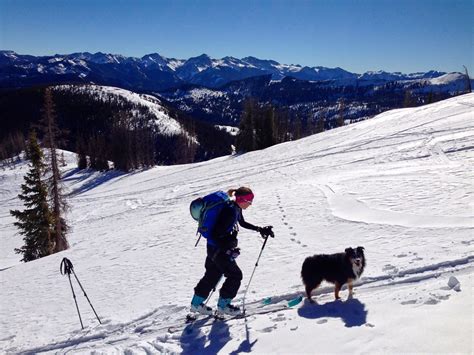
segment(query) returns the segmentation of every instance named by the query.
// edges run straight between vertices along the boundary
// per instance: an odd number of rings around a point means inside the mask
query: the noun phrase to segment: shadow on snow
[[[339,300],[326,303],[321,305],[317,303],[311,303],[305,299],[305,303],[298,311],[299,316],[310,319],[329,318],[340,318],[344,323],[346,327],[351,327],[364,325],[367,321],[367,315],[368,311],[365,309],[365,305],[355,298],[350,298],[346,301],[341,301]]]
[[[180,338],[181,347],[183,348],[182,354],[192,355],[193,354],[216,354],[232,339],[230,333],[228,324],[224,321],[214,321],[207,336],[201,331],[200,326],[206,323],[206,320],[198,320],[193,323],[188,325],[183,331]],[[253,346],[257,340],[251,343],[250,343],[247,332],[247,336],[235,351],[231,352],[231,354],[238,354],[244,352],[251,352]]]
[[[130,175],[130,173],[126,173],[121,171],[115,170],[111,170],[104,172],[100,172],[90,169],[85,170],[73,169],[63,176],[62,181],[69,181],[75,183],[75,184],[85,182],[85,183],[78,188],[70,192],[68,196],[75,196],[91,190],[108,181],[126,175]]]

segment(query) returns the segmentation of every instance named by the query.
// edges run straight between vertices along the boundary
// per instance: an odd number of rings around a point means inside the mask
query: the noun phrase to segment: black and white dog
[[[353,294],[353,282],[360,277],[364,270],[366,263],[364,252],[364,247],[360,246],[354,249],[352,248],[347,248],[344,253],[330,254],[331,255],[324,254],[316,255],[306,258],[302,265],[301,276],[304,284],[307,297],[311,302],[314,302],[311,297],[311,292],[319,286],[323,280],[335,284],[335,298],[340,300],[339,293],[342,286],[347,282],[350,296]]]

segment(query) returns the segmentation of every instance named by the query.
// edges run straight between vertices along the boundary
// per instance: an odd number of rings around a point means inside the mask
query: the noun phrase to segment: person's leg
[[[220,298],[232,299],[235,297],[240,287],[243,275],[241,270],[234,260],[224,253],[219,253],[215,258],[215,263],[223,273],[226,279],[220,290]]]
[[[206,260],[205,265],[206,270],[204,275],[198,283],[194,289],[195,294],[206,299],[209,295],[211,291],[215,288],[221,277],[223,273],[213,261],[211,257],[207,256]]]
[[[205,267],[206,271],[202,279],[198,283],[194,289],[195,292],[191,302],[191,312],[195,313],[199,313],[209,315],[213,314],[212,308],[207,306],[204,302],[208,297],[212,289],[215,289],[216,286],[223,274],[219,267],[213,262],[214,252],[208,248],[208,255],[206,258]]]

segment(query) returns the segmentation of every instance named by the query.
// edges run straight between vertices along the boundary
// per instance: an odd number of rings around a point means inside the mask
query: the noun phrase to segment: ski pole
[[[73,286],[71,280],[70,276],[72,268],[73,268],[72,264],[69,259],[65,258],[64,257],[60,265],[60,271],[62,275],[63,275],[67,274],[71,288],[77,311],[82,329],[84,329],[84,328],[77,301]]]
[[[223,277],[223,275],[222,275],[213,289],[204,303],[204,305],[208,305],[207,304],[214,292],[215,292],[217,287],[221,281]]]
[[[200,240],[202,235],[198,232],[195,234],[198,235],[199,233],[199,236],[196,242],[194,247],[198,247],[197,246]]]
[[[93,306],[81,284],[74,271],[73,269],[72,271],[76,279],[84,294],[94,313],[100,324],[102,324]]]
[[[75,272],[73,268],[73,264],[72,263],[69,259],[65,258],[63,258],[60,269],[62,274],[68,273],[69,280],[71,284],[71,288],[72,288],[72,284],[70,278],[71,271],[74,274],[75,278],[78,283],[94,313],[100,324],[102,324],[99,317],[96,312],[89,298],[86,293]],[[77,311],[78,311],[81,322],[82,329],[84,329],[77,304],[76,297],[73,289],[73,296],[76,303]],[[63,265],[64,267],[64,273],[63,272]]]
[[[266,239],[265,240],[260,251],[260,253],[257,260],[250,278],[248,283],[243,297],[242,306],[243,314],[245,314],[245,299],[251,282],[259,262],[260,258],[268,240],[268,236],[264,238]]]

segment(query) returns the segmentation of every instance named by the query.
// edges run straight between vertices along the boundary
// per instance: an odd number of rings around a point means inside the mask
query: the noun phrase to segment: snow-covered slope
[[[186,133],[182,126],[174,119],[169,114],[167,109],[163,107],[159,99],[153,96],[145,94],[140,94],[127,90],[115,87],[95,85],[83,85],[79,86],[75,85],[62,85],[54,87],[55,90],[73,90],[76,92],[83,93],[88,95],[99,101],[106,101],[112,98],[120,98],[130,103],[146,109],[154,119],[147,123],[151,127],[157,132],[166,135],[176,135]],[[133,114],[138,116],[140,112],[132,112]]]
[[[298,353],[472,353],[472,308],[473,236],[474,93],[419,108],[390,111],[369,120],[241,156],[229,156],[198,164],[154,168],[144,172],[122,175],[111,172],[103,174],[74,170],[72,164],[65,169],[64,181],[70,192],[71,250],[22,265],[12,249],[22,245],[7,211],[21,206],[16,198],[26,165],[1,171],[0,232],[2,240],[0,259],[0,353],[156,353],[235,354],[240,352],[293,354]],[[248,314],[247,319],[181,326],[195,285],[204,272],[205,243],[194,248],[196,226],[188,214],[188,204],[194,198],[217,189],[225,189],[241,185],[251,186],[256,195],[253,206],[245,212],[246,220],[259,225],[273,224],[276,236],[267,243],[247,296]],[[288,309],[285,302],[303,293],[299,273],[304,258],[315,253],[332,253],[360,245],[366,247],[367,269],[356,285],[354,299],[347,299],[347,289],[340,292],[344,300],[334,302],[332,285],[324,284],[315,293],[318,304],[303,303]],[[255,232],[241,230],[239,238],[242,253],[238,260],[245,277],[235,302],[241,300],[263,242]],[[62,257],[68,257],[103,323],[99,325],[78,286],[74,284],[86,329],[81,331],[68,280],[58,272]],[[263,299],[273,296],[271,304],[263,305]],[[208,304],[215,307],[215,294]]]

